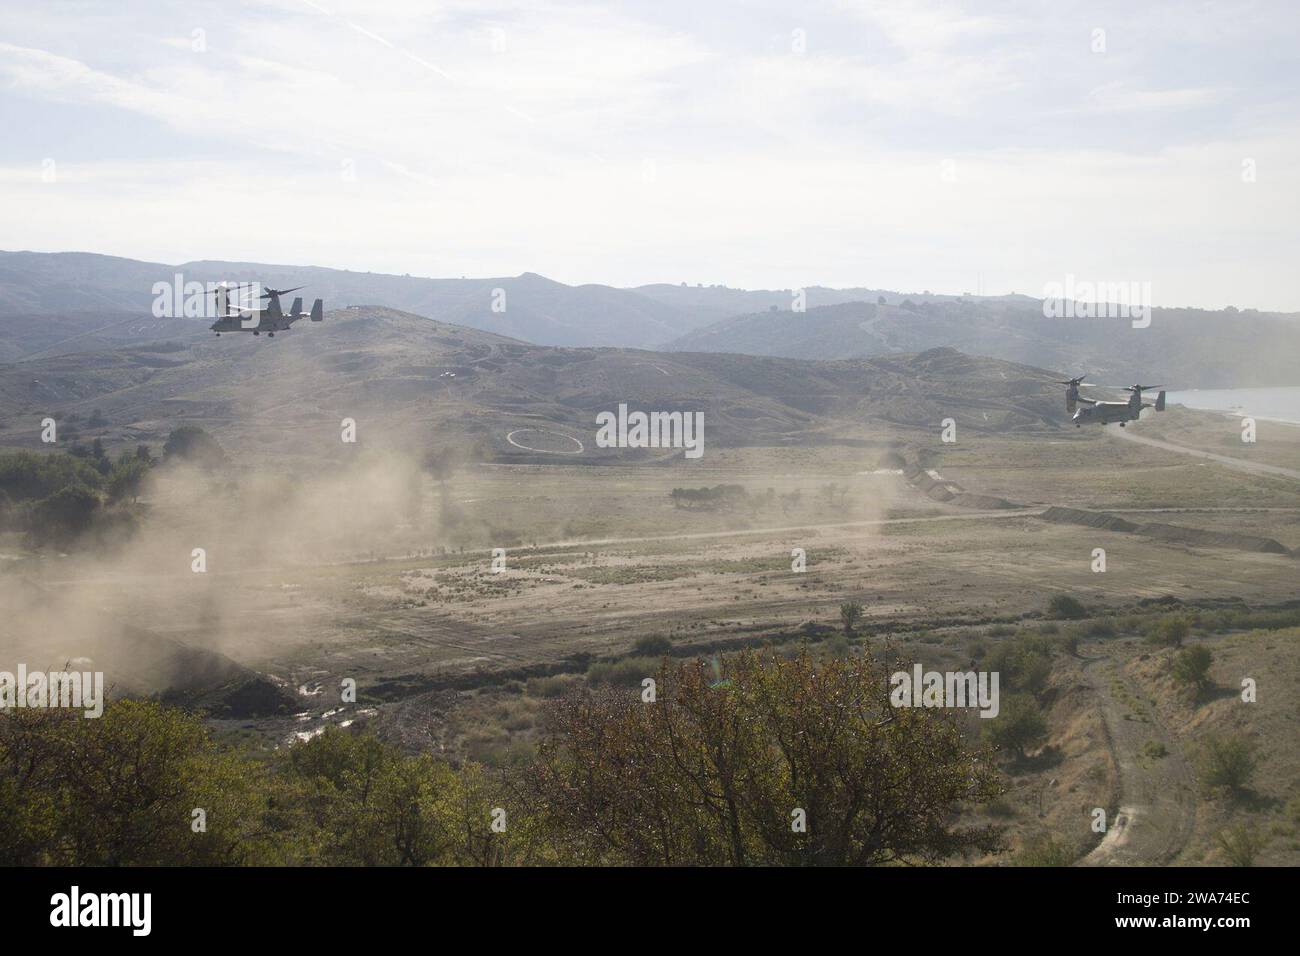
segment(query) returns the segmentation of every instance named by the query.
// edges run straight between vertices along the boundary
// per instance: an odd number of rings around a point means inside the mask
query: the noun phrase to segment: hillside
[[[670,350],[733,352],[812,359],[848,358],[918,352],[941,345],[1026,365],[1088,373],[1094,381],[1117,383],[1139,381],[1200,388],[1299,383],[1300,322],[1294,315],[1186,309],[1153,309],[1149,328],[1133,328],[1128,318],[1047,318],[1036,301],[1014,296],[1002,299],[934,298],[896,303],[860,302],[809,308],[806,312],[765,311],[734,317],[686,334],[665,346]]]
[[[625,402],[636,409],[704,411],[708,445],[804,444],[834,442],[869,421],[936,427],[945,416],[986,431],[1041,427],[1061,417],[1060,397],[1049,372],[940,349],[920,354],[834,362],[718,354],[543,347],[388,309],[370,307],[330,311],[323,324],[297,328],[272,340],[247,336],[206,337],[163,348],[135,347],[54,356],[0,367],[0,444],[33,447],[42,416],[85,420],[97,410],[109,424],[94,434],[110,442],[159,441],[180,420],[199,422],[223,436],[223,441],[260,443],[270,452],[337,450],[339,420],[357,418],[364,439],[382,434],[427,445],[435,434],[469,441],[503,459],[526,454],[508,436],[516,428],[558,429],[584,443],[584,458],[601,460],[621,453],[593,448],[594,416]]]
[[[662,283],[635,287],[631,291],[691,316],[701,324],[715,322],[737,316],[772,310],[790,310],[794,290],[746,290],[717,285],[712,286]],[[835,289],[818,286],[803,288],[806,306],[812,308],[858,302],[875,302],[882,296],[886,302],[901,302],[902,296],[891,291],[859,288]]]

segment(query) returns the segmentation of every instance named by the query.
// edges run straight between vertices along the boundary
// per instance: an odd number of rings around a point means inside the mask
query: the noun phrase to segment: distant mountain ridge
[[[637,292],[596,284],[569,286],[530,272],[514,277],[470,279],[438,279],[305,267],[205,260],[172,265],[84,253],[0,252],[0,320],[23,315],[85,315],[87,328],[94,327],[97,316],[150,316],[155,282],[172,283],[179,272],[186,282],[257,281],[274,288],[305,286],[304,296],[325,298],[327,308],[355,305],[377,305],[547,345],[577,346],[650,347],[676,337],[710,319],[710,315],[695,323],[688,314]]]
[[[1134,329],[1126,318],[1045,318],[1041,301],[1022,295],[983,297],[900,293],[876,289],[742,290],[719,285],[653,284],[626,289],[597,284],[570,286],[530,272],[515,277],[436,279],[307,267],[207,260],[171,265],[86,253],[0,252],[0,363],[78,351],[162,342],[188,343],[206,334],[207,321],[152,318],[153,285],[181,274],[187,282],[254,281],[281,288],[304,285],[304,296],[325,298],[327,310],[354,305],[383,307],[540,345],[724,352],[806,359],[841,359],[921,352],[940,347],[1073,374],[1088,372],[1107,384],[1155,380],[1173,387],[1235,387],[1300,383],[1300,315],[1230,310],[1154,309],[1150,328]],[[807,310],[793,312],[798,296]]]

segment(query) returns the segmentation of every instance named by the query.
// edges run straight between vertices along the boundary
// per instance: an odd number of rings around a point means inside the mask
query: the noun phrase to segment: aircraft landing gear
[[[1119,424],[1121,428],[1124,428],[1125,427],[1125,423],[1124,422],[1120,422]]]
[[[274,337],[275,333],[273,332],[268,332],[268,337]]]
[[[254,330],[253,332],[254,336],[259,336],[260,334],[261,333],[257,330]]]

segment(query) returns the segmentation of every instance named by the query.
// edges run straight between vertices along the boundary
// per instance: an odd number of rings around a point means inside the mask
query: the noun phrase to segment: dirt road
[[[1043,508],[1006,509],[950,513],[901,518],[891,518],[824,524],[802,524],[772,527],[703,532],[676,533],[651,536],[561,540],[540,544],[539,548],[633,544],[679,540],[695,540],[837,529],[951,521],[961,521],[1036,516],[1042,514]]]
[[[961,512],[823,524],[798,524],[785,526],[642,536],[570,539],[541,542],[527,548],[519,547],[519,551],[537,551],[556,548],[613,546],[672,541],[702,540],[851,528],[957,521],[971,521],[1015,518],[1041,515],[1043,508],[1035,508]],[[264,575],[295,569],[365,566],[375,564],[375,558],[345,560],[300,562],[289,565],[276,565],[207,572],[210,577]],[[169,574],[105,571],[96,574],[45,580],[46,584],[62,584],[170,578],[189,579],[193,572],[182,570]],[[396,562],[416,560],[410,553],[386,555],[382,560]],[[492,549],[466,549],[457,556],[491,555]]]
[[[1130,428],[1108,428],[1104,430],[1106,434],[1115,435],[1126,440],[1136,442],[1160,449],[1207,459],[1223,464],[1238,470],[1254,474],[1276,475],[1300,480],[1300,471],[1278,466],[1244,460],[1171,443],[1137,434]]]
[[[1119,660],[1107,657],[1088,659],[1083,669],[1101,707],[1108,742],[1119,776],[1119,807],[1108,820],[1108,829],[1101,843],[1078,863],[1083,866],[1166,865],[1176,857],[1190,837],[1195,821],[1194,777],[1178,742],[1165,728],[1148,702],[1145,707],[1136,684],[1124,675]],[[1165,756],[1157,756],[1162,747]]]

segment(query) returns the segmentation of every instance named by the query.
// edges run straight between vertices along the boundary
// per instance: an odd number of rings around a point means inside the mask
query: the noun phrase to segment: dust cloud
[[[156,465],[144,482],[132,522],[114,521],[97,536],[85,537],[62,555],[51,552],[15,561],[0,578],[0,669],[13,670],[20,661],[32,668],[60,668],[69,663],[103,671],[117,692],[148,693],[178,686],[201,686],[234,675],[239,669],[228,656],[241,657],[252,648],[264,653],[281,641],[300,640],[311,613],[287,621],[282,605],[288,579],[332,573],[331,566],[439,548],[437,486],[415,454],[366,448],[348,460],[293,470],[267,462],[251,468],[242,461],[209,468],[171,459]],[[351,586],[340,573],[336,587]]]

